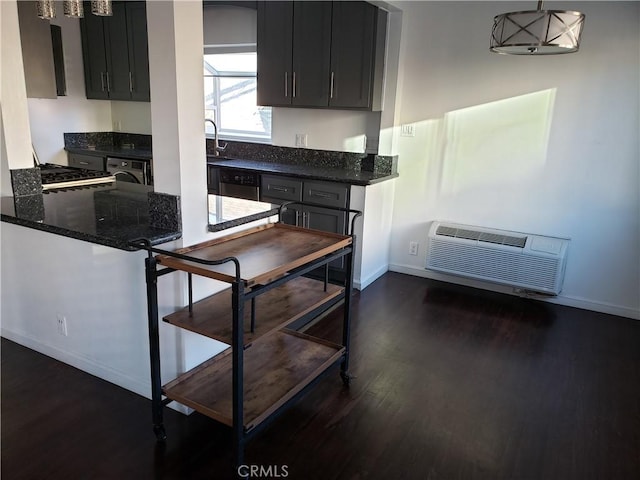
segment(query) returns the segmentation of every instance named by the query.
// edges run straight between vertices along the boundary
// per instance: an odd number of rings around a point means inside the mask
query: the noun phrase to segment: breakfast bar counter
[[[0,198],[0,221],[11,223],[89,242],[129,251],[138,250],[130,245],[131,241],[140,238],[148,238],[154,246],[182,237],[178,197],[152,192],[149,187],[116,182],[110,185],[39,194]]]

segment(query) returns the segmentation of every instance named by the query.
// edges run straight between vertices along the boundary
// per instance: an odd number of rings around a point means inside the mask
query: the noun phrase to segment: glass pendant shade
[[[38,0],[36,3],[36,8],[38,17],[44,19],[51,19],[55,18],[56,14],[55,5],[54,0]]]
[[[64,0],[64,15],[71,18],[84,18],[84,13],[82,0]]]
[[[112,4],[111,0],[92,0],[91,7],[92,13],[98,16],[113,16],[112,8]]]
[[[504,13],[495,17],[490,42],[490,50],[496,53],[514,55],[546,55],[578,52],[585,15],[575,11],[541,10],[541,1],[537,11],[524,11]]]

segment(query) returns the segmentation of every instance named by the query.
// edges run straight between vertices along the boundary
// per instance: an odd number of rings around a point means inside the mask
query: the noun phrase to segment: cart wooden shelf
[[[243,384],[244,388],[244,421],[243,428],[246,433],[263,421],[281,406],[343,356],[345,347],[292,331],[278,331],[263,341],[257,342],[245,351]],[[231,348],[179,377],[165,386],[164,391],[168,397],[229,426],[233,426],[232,389],[232,369]]]
[[[244,445],[251,436],[309,388],[317,378],[339,362],[342,380],[348,386],[350,320],[353,262],[355,241],[353,235],[341,235],[292,226],[278,222],[257,227],[210,241],[173,251],[158,249],[143,239],[133,244],[147,250],[146,269],[151,370],[153,424],[157,439],[164,442],[163,407],[172,401],[176,401],[233,428],[234,464],[238,466],[244,463]],[[157,283],[160,276],[177,271],[187,272],[189,282],[189,301],[186,307],[163,318],[166,323],[227,343],[230,347],[162,387],[161,378]],[[343,337],[340,345],[292,330],[293,325],[313,319],[343,300]],[[230,287],[194,303],[192,299],[192,274],[230,283]],[[342,257],[346,259],[346,276],[342,285],[328,283],[328,263]],[[316,280],[303,275],[324,269],[324,280]],[[337,208],[353,214],[350,228],[361,212]]]
[[[352,244],[352,237],[302,228],[281,223],[275,223],[253,228],[236,234],[177,250],[173,253],[188,255],[191,259],[179,258],[173,255],[160,255],[157,262],[169,267],[231,283],[236,280],[234,265],[229,262],[217,265],[206,265],[193,260],[208,261],[225,258],[236,258],[242,267],[240,278],[247,288],[257,284],[269,283],[296,268]]]
[[[251,331],[251,310],[245,305],[243,325],[245,349],[255,339],[284,327],[308,315],[313,315],[317,309],[322,307],[332,300],[336,300],[344,293],[344,288],[329,283],[325,292],[322,282],[304,277],[298,277],[285,284],[271,290],[256,299],[255,310],[256,314],[254,332]],[[232,297],[231,287],[216,294],[194,303],[191,312],[188,306],[163,318],[163,320],[178,327],[215,339],[224,343],[231,344],[233,335]]]

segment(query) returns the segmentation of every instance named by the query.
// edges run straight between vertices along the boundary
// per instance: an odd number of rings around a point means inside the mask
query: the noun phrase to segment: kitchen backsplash
[[[284,147],[257,143],[230,141],[221,140],[220,143],[227,146],[221,156],[239,159],[293,165],[303,165],[359,171],[364,171],[382,174],[392,174],[397,173],[397,156],[384,156],[371,154]],[[104,147],[109,146],[121,148],[132,148],[152,151],[152,135],[134,134],[119,132],[89,132],[87,133],[64,133],[64,139],[65,147],[70,148]],[[206,139],[206,151],[208,155],[212,155],[214,151],[214,143],[213,139]]]
[[[129,148],[143,150],[151,150],[152,146],[152,139],[151,135],[125,133],[121,132],[89,132],[85,133],[64,133],[64,147],[71,148],[104,147],[109,146],[121,148]]]
[[[361,170],[384,174],[397,173],[397,156],[383,156],[371,154],[320,150],[301,148],[284,147],[255,143],[228,141],[220,140],[221,145],[226,144],[226,149],[219,155],[233,158],[291,165],[306,165],[319,167],[336,168],[357,171]],[[207,139],[207,154],[211,155],[215,152],[213,139]]]

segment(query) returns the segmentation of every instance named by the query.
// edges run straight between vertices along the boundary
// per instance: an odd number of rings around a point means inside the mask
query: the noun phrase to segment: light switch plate
[[[414,137],[415,135],[415,124],[404,124],[402,125],[401,126],[401,136],[408,137]]]

